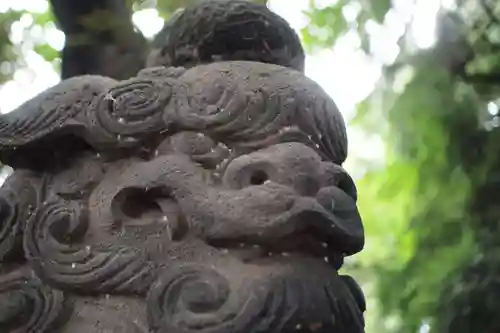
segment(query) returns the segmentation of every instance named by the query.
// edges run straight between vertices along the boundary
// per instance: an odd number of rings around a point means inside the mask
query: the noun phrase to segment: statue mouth
[[[224,240],[208,241],[210,245],[248,264],[265,264],[271,262],[281,261],[284,262],[297,259],[319,259],[330,265],[337,270],[342,266],[343,260],[343,255],[333,248],[332,244],[317,237],[310,233],[295,233],[278,239],[269,239],[265,241],[258,241],[254,242],[246,240]]]
[[[345,228],[345,222],[337,215],[328,211],[313,198],[302,198],[298,199],[290,210],[276,219],[266,227],[262,227],[259,232],[252,228],[253,233],[237,238],[211,238],[206,241],[209,245],[248,264],[261,264],[293,261],[299,259],[308,259],[321,260],[336,270],[340,269],[343,263],[344,256],[350,252],[349,248],[356,242],[356,235],[349,228]],[[355,212],[347,211],[346,216]]]

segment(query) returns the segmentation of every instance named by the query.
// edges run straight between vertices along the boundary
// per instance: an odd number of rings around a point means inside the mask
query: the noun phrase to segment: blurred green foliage
[[[498,116],[487,112],[487,105],[495,102],[500,96],[498,71],[500,66],[500,24],[495,24],[490,12],[471,2],[459,1],[454,13],[463,19],[449,30],[438,31],[437,45],[422,51],[412,44],[408,31],[399,40],[400,54],[394,63],[384,67],[382,78],[372,94],[357,105],[357,113],[350,125],[382,138],[387,152],[383,168],[369,170],[358,182],[360,196],[359,203],[367,235],[366,250],[345,266],[362,283],[368,299],[367,333],[417,333],[424,323],[430,325],[431,332],[447,332],[448,325],[462,309],[452,309],[453,298],[459,299],[485,281],[479,278],[472,282],[464,280],[463,270],[478,261],[489,259],[493,266],[500,267],[500,260],[488,254],[494,246],[485,244],[486,219],[499,220],[500,212],[492,208],[496,203],[473,210],[478,194],[500,167],[498,161]],[[341,37],[355,32],[366,55],[372,55],[370,26],[386,24],[387,14],[394,10],[391,0],[332,0],[329,5],[321,7],[311,0],[309,9],[304,13],[310,23],[300,31],[306,50],[310,53],[334,46]],[[49,10],[39,13],[15,10],[0,13],[0,84],[10,79],[17,68],[27,65],[22,61],[27,49],[31,49],[57,67],[60,52],[43,37],[35,38],[34,30],[55,29],[54,19]],[[156,7],[164,19],[188,2],[177,0],[128,0],[134,10]],[[24,17],[31,17],[22,25],[24,40],[19,44],[12,43],[12,27]],[[465,57],[452,58],[458,54],[464,49]],[[480,271],[486,276],[494,271]]]

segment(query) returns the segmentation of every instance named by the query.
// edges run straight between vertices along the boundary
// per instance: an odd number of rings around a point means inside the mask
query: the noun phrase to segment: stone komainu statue
[[[15,170],[0,189],[0,332],[58,333],[147,332],[170,333],[279,333],[297,332],[364,333],[363,311],[365,307],[363,294],[352,277],[337,275],[345,257],[359,252],[365,243],[362,224],[356,205],[356,189],[351,179],[341,166],[347,155],[346,127],[333,101],[317,84],[306,78],[292,61],[275,64],[222,57],[220,61],[205,64],[201,58],[184,67],[160,66],[146,68],[129,80],[119,82],[102,76],[84,76],[67,79],[0,118],[0,160]]]

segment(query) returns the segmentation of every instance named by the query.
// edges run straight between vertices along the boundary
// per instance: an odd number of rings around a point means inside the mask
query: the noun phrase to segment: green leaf
[[[385,16],[391,7],[391,0],[370,0],[371,11],[374,19],[379,23],[383,23]]]
[[[326,48],[330,48],[340,36],[346,33],[349,28],[348,22],[343,14],[343,9],[347,2],[345,1],[339,1],[333,5],[329,6],[322,9],[318,9],[313,7],[303,13],[310,19],[310,24],[301,31],[303,42],[307,49],[312,50],[318,47]]]
[[[36,45],[34,48],[35,52],[42,56],[46,61],[51,62],[56,59],[60,56],[59,52],[52,47],[48,44],[39,44],[41,45]]]
[[[34,20],[34,23],[40,25],[40,26],[44,26],[48,23],[50,22],[54,22],[54,17],[51,11],[48,11],[44,13],[31,13],[32,16]]]

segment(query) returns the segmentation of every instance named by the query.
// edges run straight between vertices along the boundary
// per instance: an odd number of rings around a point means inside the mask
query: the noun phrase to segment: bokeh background
[[[318,82],[336,101],[349,126],[349,157],[345,166],[357,181],[360,208],[364,221],[367,239],[365,251],[347,260],[344,270],[360,281],[367,297],[367,333],[500,333],[500,246],[499,235],[500,201],[500,120],[498,116],[500,92],[500,0],[268,0],[267,6],[285,18],[299,34],[307,51],[306,75]],[[7,113],[61,79],[61,53],[67,41],[61,17],[71,20],[71,15],[64,12],[56,16],[49,0],[0,0],[0,112]],[[126,2],[131,11],[131,26],[146,39],[151,39],[175,10],[193,1],[169,0],[104,0]],[[84,27],[95,30],[112,23],[106,13],[95,13],[84,20]],[[113,57],[113,45],[133,41],[133,38],[111,38],[107,43],[108,60]],[[5,178],[10,169],[3,167],[0,177]],[[53,0],[52,5],[65,1]]]

